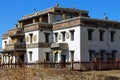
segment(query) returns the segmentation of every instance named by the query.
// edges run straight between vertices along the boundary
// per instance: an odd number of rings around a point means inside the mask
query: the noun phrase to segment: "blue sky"
[[[1,0],[0,3],[0,28],[1,26],[0,35],[0,48],[1,46],[2,34],[7,32],[10,29],[14,28],[14,27],[18,20],[20,20],[22,17],[23,16],[27,14],[30,14],[34,12],[34,8],[38,11],[40,11],[47,8],[55,6],[56,2],[58,2],[59,3],[61,7],[66,7],[70,8],[74,7],[78,9],[87,10],[89,11],[89,15],[94,18],[99,18],[103,19],[103,13],[106,13],[109,19],[111,20],[115,20],[120,21],[120,0]]]

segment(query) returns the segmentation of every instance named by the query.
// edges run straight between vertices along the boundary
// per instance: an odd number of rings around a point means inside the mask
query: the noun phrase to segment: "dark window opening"
[[[71,30],[70,33],[71,35],[70,38],[72,42],[74,39],[74,30]]]
[[[93,61],[94,59],[94,55],[95,51],[94,50],[90,50],[89,53],[89,61]]]
[[[65,41],[65,32],[61,32],[62,34],[62,41]]]
[[[99,30],[100,41],[103,41],[104,39],[104,32],[106,31],[102,30]]]
[[[104,60],[104,59],[105,55],[104,57],[106,51],[104,50],[100,50],[100,60]]]
[[[110,31],[111,41],[112,43],[114,40],[115,31]]]
[[[74,61],[74,51],[70,51],[71,55],[71,61]]]
[[[88,29],[88,40],[92,40],[93,36],[92,37],[93,29]]]
[[[57,60],[58,62],[58,52],[56,52],[54,58],[55,63]]]
[[[116,58],[116,54],[117,50],[112,50],[112,60],[115,60]]]
[[[32,61],[32,51],[30,51],[29,54],[30,61]]]
[[[46,53],[46,61],[50,61],[50,53]]]
[[[58,42],[58,33],[54,33],[55,37],[55,42]]]
[[[33,33],[29,34],[30,36],[30,43],[32,43],[33,35]]]
[[[8,41],[4,41],[6,47],[7,42]]]
[[[48,43],[49,43],[49,33],[45,33],[45,42]]]

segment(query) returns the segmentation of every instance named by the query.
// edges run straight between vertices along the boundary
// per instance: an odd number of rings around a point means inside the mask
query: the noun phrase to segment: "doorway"
[[[62,62],[61,67],[64,68],[66,67],[66,55],[61,55],[61,64]]]
[[[64,62],[62,63],[66,62],[66,55],[61,55],[61,62]]]
[[[24,55],[23,53],[20,57],[20,60],[23,64],[24,62]]]

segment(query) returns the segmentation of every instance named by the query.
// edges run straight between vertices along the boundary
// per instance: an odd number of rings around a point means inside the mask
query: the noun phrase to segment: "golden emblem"
[[[26,42],[29,42],[29,38],[30,37],[26,36]]]
[[[61,34],[59,32],[58,37],[60,41],[61,39]]]
[[[66,38],[69,39],[69,32],[66,33]]]
[[[33,38],[34,40],[35,42],[37,40],[37,36],[35,34]]]

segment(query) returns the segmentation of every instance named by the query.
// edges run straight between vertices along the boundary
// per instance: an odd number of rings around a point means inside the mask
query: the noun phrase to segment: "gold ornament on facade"
[[[66,38],[69,39],[69,32],[66,33]]]
[[[61,34],[58,34],[58,37],[60,41],[61,39]]]
[[[26,42],[29,42],[29,38],[30,37],[26,36]]]
[[[37,40],[37,36],[35,34],[33,38],[34,40],[35,42]]]

